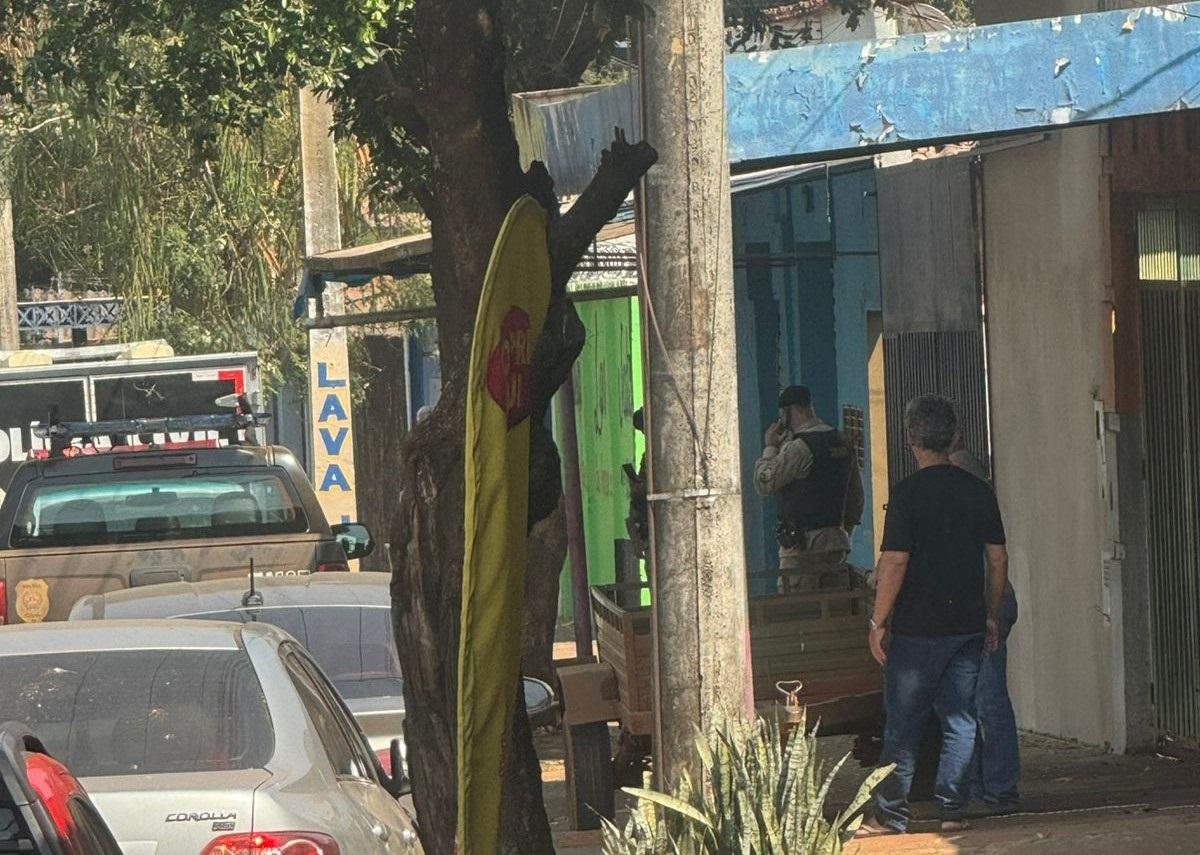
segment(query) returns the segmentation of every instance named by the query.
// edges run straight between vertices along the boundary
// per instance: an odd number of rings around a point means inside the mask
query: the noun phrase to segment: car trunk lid
[[[253,831],[254,792],[271,777],[263,768],[231,771],[94,777],[81,780],[126,855],[170,855],[174,853],[199,853],[215,838],[224,834]]]

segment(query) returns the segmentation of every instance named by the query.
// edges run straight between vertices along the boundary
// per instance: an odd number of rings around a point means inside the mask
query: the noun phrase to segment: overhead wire
[[[1143,8],[1152,8],[1157,9],[1166,13],[1177,14],[1189,18],[1200,19],[1200,14],[1188,11],[1179,7],[1179,5],[1165,4],[1156,4],[1149,7],[1140,7]],[[1140,11],[1136,8],[1129,10],[1132,12]]]
[[[688,423],[696,453],[700,459],[704,482],[707,487],[707,453],[694,415],[683,395],[670,361],[670,356],[657,317],[649,291],[644,256],[638,252],[638,287],[639,297],[644,303],[652,337],[660,350],[665,367],[665,372],[675,395]]]

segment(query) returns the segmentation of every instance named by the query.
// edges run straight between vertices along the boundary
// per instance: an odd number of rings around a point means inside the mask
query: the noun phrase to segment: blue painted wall
[[[746,552],[752,595],[773,592],[779,552],[774,537],[778,509],[773,499],[761,499],[753,490],[753,467],[762,449],[762,433],[776,414],[775,403],[780,387],[799,382],[811,387],[818,415],[840,428],[843,404],[859,407],[869,416],[867,312],[880,310],[873,167],[869,162],[852,168],[812,173],[769,187],[735,194],[733,202],[736,331],[739,357],[739,401]],[[851,560],[863,566],[873,564],[873,523],[869,514],[855,535]]]
[[[822,160],[837,156],[1053,128],[1200,106],[1200,1],[1164,7],[1150,7],[961,29],[866,42],[851,42],[730,55],[725,62],[731,163],[743,165]]]
[[[843,404],[861,407],[865,418],[865,455],[863,473],[865,508],[863,521],[854,534],[850,561],[858,566],[871,567],[875,562],[872,509],[870,420],[868,366],[871,343],[868,339],[867,313],[881,310],[874,170],[868,165],[834,170],[830,177],[832,204],[831,210],[835,240],[833,267],[834,291],[834,331],[840,409]]]
[[[440,396],[441,386],[440,359],[433,348],[427,349],[418,334],[408,338],[408,363],[412,416],[423,406],[436,404]]]

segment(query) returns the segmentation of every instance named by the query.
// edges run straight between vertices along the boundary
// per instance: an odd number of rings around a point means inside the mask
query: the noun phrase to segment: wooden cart
[[[634,582],[592,587],[592,606],[599,661],[559,669],[567,759],[566,767],[571,825],[575,829],[599,827],[599,816],[612,816],[614,787],[627,783],[640,785],[641,760],[651,752],[653,728],[653,662],[651,608],[642,603],[647,584]],[[865,587],[851,590],[777,594],[749,599],[749,617],[755,702],[761,715],[777,715],[784,699],[775,684],[793,681],[804,683],[799,699],[807,706],[810,724],[820,718],[821,733],[854,732],[878,723],[882,717],[882,672],[866,646],[871,593]],[[607,724],[619,720],[621,732],[615,758],[611,749]]]
[[[868,590],[856,590],[777,594],[749,599],[749,611],[754,693],[760,714],[771,714],[782,699],[777,682],[802,681],[801,701],[808,707],[810,721],[820,718],[822,733],[843,732],[881,718],[882,673],[867,647]],[[592,600],[600,662],[611,667],[616,677],[622,730],[634,735],[649,735],[653,732],[651,615],[649,605],[628,605],[632,593],[640,600],[644,582],[593,587]]]

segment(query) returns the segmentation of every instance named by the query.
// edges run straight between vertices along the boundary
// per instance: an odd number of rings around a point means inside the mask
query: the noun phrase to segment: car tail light
[[[203,850],[202,855],[340,855],[339,847],[333,839],[323,834],[303,832],[260,832],[225,835],[214,840]]]
[[[377,750],[375,753],[378,760],[383,771],[390,777],[392,773],[391,751],[390,747]]]
[[[25,756],[26,773],[30,785],[45,808],[61,838],[70,840],[74,824],[68,806],[69,799],[79,792],[79,787],[64,766],[45,754],[32,753]]]
[[[339,561],[340,562],[322,562],[317,564],[316,571],[319,572],[348,572],[349,568],[347,564]]]
[[[0,580],[0,625],[6,624],[8,607],[6,583],[4,580]]]

